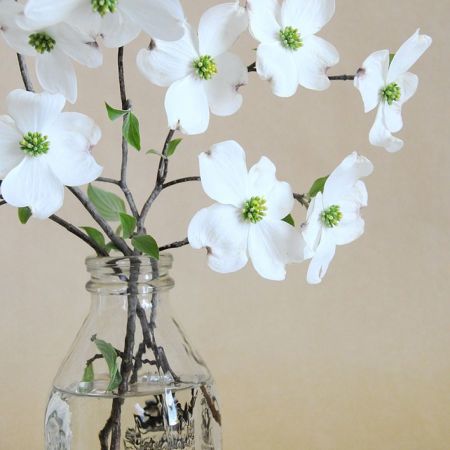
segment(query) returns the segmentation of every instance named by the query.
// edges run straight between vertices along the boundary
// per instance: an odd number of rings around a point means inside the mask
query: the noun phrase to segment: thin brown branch
[[[19,67],[22,79],[25,87],[27,91],[34,92],[33,85],[30,78],[27,65],[24,58],[21,54],[17,53],[17,57],[19,65]]]
[[[302,194],[294,193],[293,195],[294,199],[298,201],[300,204],[306,208],[310,208],[309,207],[311,200],[310,196],[307,194]]]
[[[161,246],[159,249],[161,252],[167,250],[171,249],[180,248],[184,246],[189,245],[189,241],[187,237],[186,239],[185,239],[181,241],[177,241],[170,244],[164,245],[166,246]]]
[[[165,189],[172,186],[182,183],[194,181],[199,181],[202,179],[198,176],[194,176],[190,177],[186,177],[177,179],[163,184],[162,189]]]
[[[113,184],[119,186],[120,186],[120,181],[115,179],[102,177],[100,177],[95,180],[95,181],[100,182]]]
[[[94,240],[75,226],[56,215],[53,215],[48,218],[54,222],[66,229],[68,231],[82,240],[95,250],[98,256],[108,256],[108,252],[102,247]]]

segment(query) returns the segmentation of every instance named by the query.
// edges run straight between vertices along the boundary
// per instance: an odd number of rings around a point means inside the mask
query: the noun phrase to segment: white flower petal
[[[28,0],[25,6],[24,12],[27,17],[37,23],[42,27],[55,24],[63,21],[69,18],[70,13],[79,5],[84,1],[82,0],[60,0],[56,2],[53,0]]]
[[[238,89],[242,86],[248,84],[248,72],[246,66],[239,57],[231,53],[226,53],[216,58],[218,73],[212,79],[205,82],[205,86],[208,97],[209,105],[212,113],[221,116],[228,116],[237,112],[243,104],[243,98]]]
[[[141,29],[127,14],[122,11],[123,5],[128,3],[128,0],[125,2],[120,2],[119,7],[116,12],[107,14],[98,22],[99,15],[95,13],[96,17],[92,20],[92,29],[95,30],[94,26],[97,26],[98,33],[91,32],[95,37],[97,33],[102,37],[103,43],[107,48],[116,48],[127,45],[135,39],[140,33]],[[81,18],[84,20],[85,16]]]
[[[88,35],[74,29],[66,24],[62,23],[54,27],[54,37],[57,43],[57,47],[77,62],[90,68],[95,68],[100,66],[103,61],[103,56],[96,41],[92,40]]]
[[[64,185],[71,186],[79,186],[84,185],[93,181],[100,176],[103,168],[97,164],[91,153],[91,144],[87,138],[81,134],[74,132],[61,132],[52,136],[50,144],[50,149],[46,157],[49,166],[54,174]]]
[[[399,76],[408,71],[430,46],[432,42],[431,36],[423,35],[419,35],[419,29],[399,48],[392,61],[388,73],[388,83],[395,82]]]
[[[207,129],[209,124],[209,111],[208,100],[203,81],[199,80],[193,76],[190,75],[172,84],[166,93],[165,104],[169,127],[175,129],[179,128],[184,133],[192,135],[204,133]]]
[[[13,0],[7,0],[2,2],[0,6],[1,10],[0,15],[0,34],[2,34],[7,44],[19,53],[28,56],[35,56],[38,54],[33,47],[29,45],[29,32],[24,30],[17,25],[17,18],[21,17],[19,14],[24,7]]]
[[[8,116],[0,116],[0,178],[5,177],[9,171],[19,164],[25,155],[20,149],[20,145],[19,144],[22,139],[22,134],[17,129],[13,120]]]
[[[3,181],[1,188],[4,199],[11,205],[17,207],[30,207],[34,217],[41,219],[46,219],[62,207],[64,195],[64,186],[53,174],[44,157],[25,157],[21,163],[10,172]]]
[[[247,8],[249,16],[249,23],[250,31],[254,38],[259,41],[264,43],[279,42],[279,34],[281,27],[279,20],[280,16],[280,5],[278,0],[247,0]]]
[[[385,124],[383,111],[384,111],[383,104],[378,107],[376,118],[374,124],[371,129],[369,135],[369,140],[372,145],[385,148],[389,152],[397,152],[403,148],[404,142],[400,139],[392,135],[390,131],[387,128]]]
[[[249,191],[248,190],[249,197],[256,196],[260,196],[265,198],[267,203],[267,210],[266,215],[272,219],[276,220],[280,220],[286,217],[292,210],[294,205],[294,201],[292,189],[288,183],[277,180],[276,175],[276,168],[272,162],[266,157],[262,157],[259,162],[250,169],[248,177]]]
[[[286,276],[286,264],[294,262],[300,262],[303,260],[304,248],[304,242],[301,233],[294,227],[280,220],[265,219],[250,226],[248,241],[248,252],[253,265],[258,274],[264,278],[271,280],[278,281],[284,280]]]
[[[78,133],[85,137],[89,142],[91,146],[97,145],[101,137],[101,131],[97,124],[89,117],[83,114],[75,112],[63,112],[58,116],[51,129],[47,131],[52,141],[52,136],[62,132],[73,132]]]
[[[292,96],[296,93],[298,86],[298,72],[295,60],[292,51],[287,50],[278,42],[267,44],[262,44],[258,47],[257,54],[257,60],[256,62],[258,75],[263,79],[271,82],[272,90],[274,94],[280,97],[288,97]]]
[[[372,173],[374,168],[372,163],[365,157],[354,152],[346,157],[340,164],[331,174],[326,181],[323,194],[323,201],[325,208],[339,203],[339,201],[349,195],[351,195],[360,178],[368,176]],[[357,189],[360,189],[359,184]]]
[[[11,92],[7,97],[7,110],[9,114],[14,120],[18,129],[24,134],[30,132],[44,132],[50,128],[60,113],[63,109],[65,104],[65,100],[63,96],[58,94],[54,95],[45,92],[38,94],[19,89]]]
[[[344,222],[344,218],[334,230],[334,236],[336,245],[345,245],[350,243],[358,239],[364,232],[365,222],[360,216],[348,222]]]
[[[359,90],[363,100],[366,113],[376,108],[380,101],[380,92],[386,85],[387,76],[389,65],[389,50],[382,50],[373,53],[365,60],[361,68],[358,72],[354,80],[354,86]]]
[[[402,105],[405,104],[416,92],[418,87],[419,81],[418,76],[410,72],[406,72],[397,78],[396,82],[400,88],[401,96],[398,102]]]
[[[75,103],[77,96],[77,83],[76,74],[70,58],[61,51],[56,48],[52,51],[39,55],[36,59],[36,74],[40,84],[47,91],[53,94],[61,94],[71,103]]]
[[[208,263],[210,268],[215,271],[221,273],[228,273],[237,271],[241,269],[246,265],[248,260],[247,253],[247,241],[249,225],[244,223],[239,217],[240,211],[233,206],[227,205],[214,204],[208,208],[202,209],[194,216],[189,225],[188,232],[189,243],[195,249],[206,248],[208,253]]]
[[[307,273],[307,282],[310,284],[319,284],[325,275],[331,262],[334,257],[336,249],[336,243],[335,243],[333,230],[328,230],[324,229],[321,240],[316,252],[312,258]]]
[[[200,154],[199,159],[200,173],[202,186],[206,194],[211,198],[223,204],[230,204],[240,209],[247,199],[248,185],[248,176],[245,153],[241,146],[235,141],[226,141],[212,146],[209,151]]]
[[[281,11],[282,23],[283,27],[290,26],[297,28],[302,36],[308,36],[316,33],[326,24],[331,20],[335,12],[335,0],[284,0]]]
[[[322,193],[320,191],[312,200],[308,208],[306,222],[302,226],[302,234],[306,244],[305,251],[305,259],[310,259],[314,254],[320,242],[322,231],[324,227],[321,219],[321,215],[324,209]]]
[[[318,36],[311,35],[304,39],[303,43],[303,47],[298,50],[294,54],[298,69],[298,76],[299,84],[308,89],[321,90],[327,89],[331,84],[327,74],[327,70],[339,62],[339,55],[334,46]]]
[[[199,56],[194,44],[191,31],[188,29],[182,39],[173,42],[157,40],[152,40],[148,49],[141,49],[137,56],[137,65],[143,75],[150,81],[158,86],[167,87],[173,83],[193,73],[193,63]]]
[[[155,38],[170,41],[181,39],[185,31],[183,26],[184,16],[180,17],[179,10],[182,8],[178,1],[170,0],[127,0],[119,3],[119,8],[125,12],[132,20],[136,24],[146,33]]]
[[[386,128],[392,133],[400,131],[403,127],[402,112],[402,108],[400,102],[393,102],[390,106],[386,101],[382,103],[384,121]]]
[[[240,6],[238,1],[230,3],[224,3],[216,5],[208,9],[201,17],[198,30],[200,54],[212,56],[214,58],[228,51],[239,37],[248,27],[248,19],[247,14],[244,8]]]

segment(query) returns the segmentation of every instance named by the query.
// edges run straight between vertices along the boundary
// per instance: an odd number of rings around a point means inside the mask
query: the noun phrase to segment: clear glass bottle
[[[171,255],[162,255],[159,261],[144,257],[87,258],[87,267],[92,277],[86,286],[92,297],[91,309],[54,381],[45,417],[45,441],[47,450],[120,450],[124,449],[157,450],[162,449],[221,450],[221,418],[210,372],[201,358],[193,349],[171,311],[168,292],[175,285],[168,272],[172,264]]]

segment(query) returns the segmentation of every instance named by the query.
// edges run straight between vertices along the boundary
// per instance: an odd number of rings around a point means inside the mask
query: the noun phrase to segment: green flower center
[[[266,198],[256,196],[251,198],[245,202],[242,211],[242,215],[245,221],[253,223],[256,223],[262,220],[266,214],[267,209],[266,202]]]
[[[91,3],[93,11],[99,13],[102,17],[109,12],[113,14],[116,10],[117,6],[119,0],[91,0]]]
[[[42,54],[46,52],[51,52],[55,48],[56,42],[54,38],[53,38],[45,32],[41,32],[37,33],[30,34],[28,39],[29,44],[38,52]]]
[[[23,137],[22,141],[20,141],[20,147],[27,155],[35,157],[45,154],[49,151],[50,143],[47,136],[42,134],[38,132],[27,132]]]
[[[281,30],[280,29],[279,35],[282,45],[286,48],[296,51],[303,46],[303,42],[300,35],[298,29],[291,26],[288,26]]]
[[[206,80],[210,80],[218,71],[215,61],[210,55],[199,56],[199,58],[193,62],[193,66],[197,75],[202,79]]]
[[[322,221],[324,225],[330,228],[336,227],[339,223],[341,220],[343,216],[341,211],[340,210],[340,206],[336,205],[333,205],[328,208],[322,212],[321,217]]]
[[[399,100],[401,96],[401,90],[398,84],[394,82],[393,82],[381,90],[381,95],[384,100],[390,105],[395,101]]]

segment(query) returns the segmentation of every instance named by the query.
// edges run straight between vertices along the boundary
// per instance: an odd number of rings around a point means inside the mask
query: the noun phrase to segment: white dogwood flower
[[[1,7],[5,6],[6,13],[3,17],[0,13],[0,27],[7,42],[14,50],[23,55],[35,57],[36,61],[36,74],[39,82],[46,91],[55,94],[62,94],[69,102],[74,103],[77,98],[77,79],[72,60],[91,68],[99,67],[102,63],[102,55],[95,41],[90,40],[89,36],[64,23],[42,28],[32,28],[31,23],[20,19],[20,13],[23,7],[18,5],[14,0],[2,0]],[[23,26],[30,27],[25,29],[17,23],[18,19]]]
[[[236,141],[226,141],[214,146],[207,152],[199,156],[201,180],[204,191],[209,197],[218,202],[207,208],[200,210],[191,220],[188,231],[188,238],[191,246],[196,249],[207,248],[209,268],[221,273],[227,273],[237,271],[244,267],[250,258],[256,271],[263,277],[272,280],[283,280],[286,275],[285,264],[303,260],[304,243],[301,233],[292,226],[281,220],[291,212],[294,203],[292,190],[288,183],[278,181],[275,176],[276,168],[268,158],[264,157],[248,171],[246,164],[245,152]]]
[[[299,85],[309,89],[324,90],[331,86],[327,74],[327,69],[337,64],[340,56],[334,46],[315,34],[333,17],[335,10],[335,0],[284,0],[281,5],[277,0],[247,0],[251,34],[260,42],[257,51],[256,69],[261,78],[271,82],[273,94],[282,97],[289,97],[295,94]]]
[[[309,284],[316,284],[321,282],[335,254],[336,246],[351,243],[363,234],[365,223],[360,214],[360,208],[367,206],[368,195],[365,185],[360,179],[371,174],[373,170],[373,164],[367,159],[354,152],[343,160],[328,178],[324,186],[323,195],[320,191],[313,199],[308,209],[307,220],[303,227],[303,234],[306,244],[305,255],[306,259],[312,258],[308,269],[307,280]]]
[[[1,193],[6,202],[15,207],[30,207],[34,217],[44,219],[55,213],[63,204],[64,186],[78,186],[86,184],[96,179],[102,171],[102,167],[97,164],[91,153],[91,147],[97,143],[101,136],[101,131],[92,119],[82,114],[71,112],[62,112],[66,101],[62,95],[45,93],[37,94],[21,90],[14,90],[7,97],[7,115],[0,116],[0,176],[3,180],[1,187]]]
[[[383,147],[390,152],[399,151],[403,146],[404,142],[391,134],[401,130],[403,126],[402,114],[402,107],[416,92],[418,85],[418,76],[408,71],[429,47],[433,41],[428,35],[420,35],[418,29],[399,49],[390,62],[391,56],[388,50],[383,50],[372,53],[365,61],[355,77],[354,84],[361,94],[366,113],[378,107],[375,122],[369,134],[370,143],[375,146]]]
[[[238,2],[215,5],[205,12],[201,18],[198,31],[198,38],[188,27],[183,38],[175,42],[167,42],[153,39],[148,49],[143,49],[138,53],[137,64],[143,75],[156,85],[168,88],[165,100],[165,105],[169,127],[173,129],[180,128],[185,134],[199,134],[206,131],[209,124],[210,110],[214,115],[227,116],[234,114],[242,105],[242,97],[238,91],[239,87],[247,83],[248,79],[247,67],[238,56],[228,51],[243,31],[247,28],[248,22],[244,8],[240,7]]]
[[[184,14],[179,0],[61,0],[56,2],[52,0],[28,0],[24,11],[27,18],[40,26],[49,26],[65,21],[89,33],[92,38],[101,37],[106,47],[114,48],[126,45],[136,38],[141,31],[158,38],[168,40],[178,40],[183,34]]]

